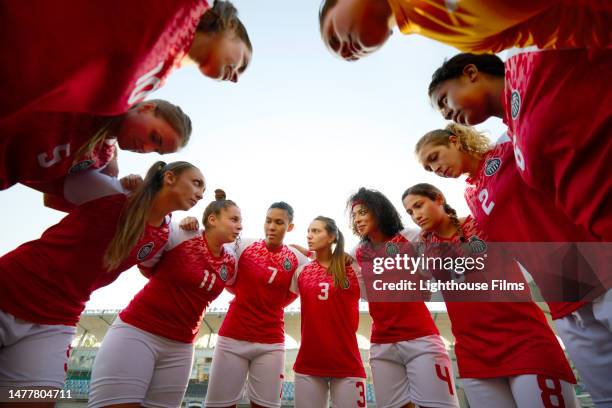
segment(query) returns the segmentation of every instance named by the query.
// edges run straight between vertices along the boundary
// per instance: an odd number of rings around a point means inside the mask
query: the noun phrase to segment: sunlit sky
[[[272,202],[284,200],[295,208],[295,229],[287,235],[286,242],[305,245],[307,224],[318,215],[331,216],[341,227],[351,248],[357,241],[350,231],[345,206],[348,196],[362,186],[378,189],[390,198],[403,215],[406,226],[415,227],[401,207],[401,194],[407,187],[420,182],[431,182],[446,194],[448,202],[463,216],[468,212],[463,196],[464,183],[460,180],[445,180],[425,172],[416,161],[413,152],[415,142],[427,131],[445,126],[445,122],[427,100],[427,87],[432,73],[443,61],[456,53],[454,49],[417,36],[404,36],[396,30],[384,48],[361,61],[349,63],[331,56],[318,36],[318,1],[283,2],[270,0],[234,0],[255,48],[251,65],[237,84],[216,82],[202,76],[195,66],[185,66],[171,75],[165,86],[149,96],[169,100],[181,106],[192,118],[194,131],[189,145],[178,153],[164,156],[164,161],[187,160],[197,165],[206,177],[207,187],[204,199],[190,211],[174,213],[175,220],[190,215],[200,218],[205,207],[214,197],[214,188],[222,188],[242,209],[244,237],[262,238],[265,212]],[[42,207],[42,195],[21,185],[0,193],[5,222],[0,234],[0,255],[37,236],[62,218],[61,213]],[[112,284],[94,293],[87,307],[91,309],[123,308],[145,282],[134,267]],[[143,173],[159,156],[155,154],[140,155],[122,151],[119,157],[121,174]],[[478,127],[495,139],[503,132],[502,121],[491,120]],[[215,302],[217,306],[225,304],[230,296],[225,294]]]

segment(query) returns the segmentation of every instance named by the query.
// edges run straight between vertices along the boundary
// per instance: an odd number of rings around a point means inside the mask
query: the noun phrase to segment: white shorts
[[[580,406],[577,400],[572,384],[565,381],[540,375],[531,374],[518,376],[482,379],[465,378],[460,380],[465,392],[471,408],[487,408],[491,407],[500,408],[576,408]]]
[[[116,404],[137,403],[149,407],[176,407],[180,405],[186,389],[191,371],[194,351],[193,344],[174,341],[145,331],[123,322],[118,317],[108,331],[96,356],[92,370],[88,407],[99,407]]]
[[[246,380],[248,374],[248,396],[251,402],[270,408],[276,408],[281,406],[281,393],[285,360],[285,347],[283,343],[267,344],[242,341],[219,335],[214,351],[205,405],[209,407],[227,407],[238,403],[242,398]]]
[[[362,408],[366,407],[366,386],[364,378],[350,377],[343,378],[323,377],[313,376],[295,373],[295,408],[325,408],[329,407],[329,400],[331,395],[331,406],[334,408],[353,408],[357,407]]]
[[[612,407],[612,290],[608,290],[605,294],[571,314],[563,318],[555,320],[557,331],[564,344],[569,355],[580,375],[582,381],[597,407]]]
[[[47,325],[31,323],[17,318],[0,310],[0,387],[22,387],[33,386],[63,388],[68,364],[71,343],[76,332],[76,327],[64,325]]]
[[[430,335],[407,341],[385,344],[372,344],[370,350],[370,363],[373,379],[377,408],[396,408],[401,407],[410,402],[423,406],[445,408],[458,406],[452,366],[449,356],[439,335]]]

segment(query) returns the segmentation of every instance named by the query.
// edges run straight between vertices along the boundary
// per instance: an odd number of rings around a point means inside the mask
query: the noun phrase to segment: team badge
[[[226,267],[224,263],[220,268],[219,275],[221,279],[221,280],[226,281],[228,277],[228,272]]]
[[[514,90],[511,94],[511,115],[512,119],[516,119],[518,116],[520,111],[521,103],[521,99],[520,95],[518,91]]]
[[[485,166],[485,172],[486,176],[491,176],[496,173],[499,169],[502,163],[500,158],[494,157],[496,158],[491,158],[486,161]]]
[[[481,254],[487,251],[487,245],[485,241],[476,236],[472,236],[474,237],[471,237],[468,243],[470,250],[472,254]]]
[[[83,171],[91,167],[95,162],[94,160],[90,159],[86,160],[84,160],[77,163],[72,166],[69,170],[69,174],[72,175]]]
[[[291,271],[292,267],[292,264],[289,258],[287,257],[286,257],[283,263],[283,268],[287,271]]]
[[[154,242],[149,242],[141,247],[138,251],[137,254],[137,260],[140,261],[144,260],[151,252],[154,246]]]
[[[399,252],[399,248],[397,244],[393,243],[386,243],[385,250],[386,255],[392,257],[398,254]]]
[[[342,285],[343,289],[349,289],[350,285],[350,283],[348,277],[346,277]]]

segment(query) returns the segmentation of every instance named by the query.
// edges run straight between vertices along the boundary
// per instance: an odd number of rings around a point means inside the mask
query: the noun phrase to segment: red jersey
[[[410,302],[406,301],[390,302],[379,302],[369,301],[369,312],[372,318],[371,343],[392,343],[410,340],[421,337],[439,333],[424,302],[420,301]],[[364,266],[372,250],[369,243],[361,243],[355,251],[355,257],[361,269],[361,279],[368,280],[365,275],[373,272]],[[384,244],[385,245],[410,242],[402,233],[398,233]],[[385,246],[385,253],[389,252]]]
[[[514,162],[512,145],[507,137],[503,137],[483,158],[481,165],[474,178],[468,178],[465,197],[473,216],[491,242],[577,242],[590,240],[588,234],[573,223],[549,200],[543,198],[541,194],[524,183]],[[582,306],[583,302],[548,302],[554,319],[563,317]],[[530,269],[527,257],[520,260],[531,274],[541,290],[552,285],[547,280],[545,271],[535,268]],[[550,274],[554,279],[561,280],[561,273]]]
[[[284,343],[284,307],[291,303],[295,299],[295,295],[289,290],[294,273],[299,266],[307,262],[306,258],[297,251],[285,245],[271,251],[267,246],[264,239],[253,243],[240,246],[237,251],[238,261],[238,272],[232,290],[235,294],[235,298],[231,301],[228,311],[219,331],[219,335],[232,338],[238,340],[261,343]]]
[[[610,45],[610,26],[612,19],[612,7],[609,1],[601,0],[517,0],[510,2],[505,2],[486,0],[387,0],[390,6],[400,29],[404,34],[418,34],[455,47],[465,52],[483,53],[488,52],[496,53],[508,48],[536,46],[540,48],[596,47],[605,47]]]
[[[528,52],[513,56],[506,63],[504,103],[506,123],[515,148],[516,162],[523,180],[553,202],[576,224],[584,228],[600,241],[612,242],[612,180],[609,161],[612,156],[611,128],[612,124],[612,92],[609,86],[609,79],[612,75],[612,48],[595,52],[583,49],[571,50]]]
[[[190,48],[197,25],[208,6],[206,0],[157,0],[153,2],[144,0],[92,2],[76,0],[63,1],[60,5],[44,0],[35,0],[30,2],[10,2],[3,5],[0,21],[0,37],[11,40],[4,42],[0,52],[0,75],[2,82],[0,89],[0,117],[26,110],[80,112],[104,115],[122,114],[133,104],[143,100],[147,94],[158,88]]]
[[[0,139],[0,189],[5,189],[18,182],[49,193],[60,194],[63,178],[69,174],[74,174],[87,169],[104,168],[114,156],[117,140],[113,138],[104,140],[95,147],[93,151],[77,160],[75,156],[79,149],[108,124],[112,117],[75,113],[53,112],[28,112],[5,121],[5,137]],[[58,191],[48,191],[52,186]]]
[[[539,307],[531,301],[505,302],[481,302],[449,301],[447,292],[443,291],[455,341],[455,349],[460,377],[465,378],[489,378],[533,374],[539,374],[561,379],[572,383],[576,382],[568,362],[556,338]],[[462,248],[458,235],[445,239],[431,233],[423,233],[421,237],[425,247],[425,254],[435,250],[434,244],[456,244],[455,248]],[[484,243],[486,239],[471,216],[461,223],[465,239],[476,239]],[[504,267],[503,277],[513,282],[523,282],[528,287],[517,264],[514,262]],[[464,282],[484,282],[481,271],[464,273],[461,278]],[[447,271],[432,271],[437,279],[444,281],[452,279]]]
[[[222,254],[217,257],[212,254],[202,231],[184,231],[177,225],[172,225],[168,243],[158,263],[151,265],[147,261],[146,266],[152,268],[149,281],[120,314],[122,321],[154,334],[180,342],[190,343],[195,340],[205,311],[211,302],[219,296],[225,287],[225,283],[234,279],[236,268],[236,257],[224,248]]]
[[[300,296],[301,310],[301,342],[294,368],[297,373],[314,376],[343,378],[348,377],[366,377],[358,347],[356,335],[359,323],[359,307],[360,289],[357,277],[351,265],[346,267],[347,279],[342,287],[334,287],[334,277],[316,260],[296,271],[291,290]]]
[[[92,292],[113,282],[119,274],[140,262],[146,261],[165,245],[168,237],[168,218],[160,228],[147,225],[142,236],[119,267],[108,272],[103,264],[103,256],[116,231],[118,219],[127,199],[124,194],[115,194],[93,200],[79,206],[57,224],[46,230],[39,239],[24,244],[0,258],[0,309],[28,322],[44,324],[76,325],[84,308]]]

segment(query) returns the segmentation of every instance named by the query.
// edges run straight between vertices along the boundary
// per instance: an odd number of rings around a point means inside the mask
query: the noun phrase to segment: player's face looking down
[[[307,241],[309,250],[317,252],[326,249],[330,249],[332,244],[337,238],[333,235],[329,234],[326,229],[326,225],[323,221],[315,220],[309,226],[307,234]]]
[[[285,234],[293,229],[294,225],[289,220],[289,216],[286,210],[275,208],[270,208],[267,213],[264,228],[266,243],[268,247],[273,248],[282,245]]]
[[[426,171],[435,172],[439,177],[456,178],[465,173],[464,154],[460,147],[458,138],[452,134],[449,138],[449,145],[436,145],[429,143],[423,146],[418,153],[418,158]]]
[[[466,125],[475,125],[483,122],[492,115],[492,108],[489,102],[489,90],[487,87],[487,81],[483,80],[483,76],[473,64],[469,64],[463,69],[463,73],[460,77],[447,80],[439,84],[431,94],[431,102],[433,106],[437,108],[445,119]]]
[[[352,209],[351,216],[356,230],[361,237],[366,237],[373,232],[377,230],[378,226],[375,218],[373,214],[365,205],[361,204],[355,204]]]
[[[245,42],[236,35],[236,33],[230,30],[213,33],[205,33],[197,32],[189,52],[189,57],[197,63],[200,70],[205,76],[221,81],[226,81],[237,82],[240,76],[247,68],[251,58],[251,52]]]
[[[330,3],[330,7],[325,14],[320,22],[320,29],[322,38],[329,50],[345,60],[354,61],[371,53],[382,47],[391,34],[390,22],[393,14],[386,0],[327,0],[323,3]]]
[[[155,152],[162,154],[176,152],[181,144],[180,134],[161,116],[156,114],[156,104],[153,102],[145,102],[127,112],[122,120],[116,135],[118,144],[121,149],[139,153],[146,153]]]
[[[417,224],[422,230],[429,231],[433,231],[442,221],[446,215],[443,208],[443,197],[437,196],[435,201],[425,196],[414,194],[408,194],[403,200],[403,204],[405,209],[415,224]]]
[[[211,214],[208,218],[208,222],[209,228],[212,228],[222,243],[227,243],[235,241],[239,236],[242,229],[242,221],[240,209],[236,206],[230,206],[227,208],[222,208],[219,214]]]
[[[161,192],[168,201],[178,209],[186,211],[196,205],[198,201],[202,199],[205,188],[205,184],[204,177],[198,168],[192,168],[182,172],[178,176],[169,170],[164,174],[163,179],[164,184]]]

